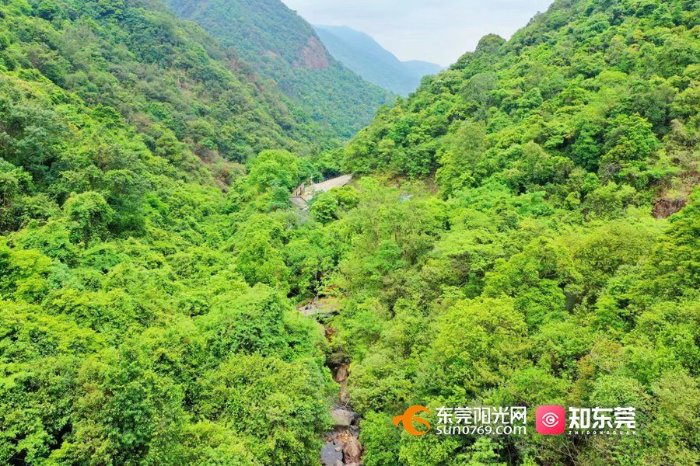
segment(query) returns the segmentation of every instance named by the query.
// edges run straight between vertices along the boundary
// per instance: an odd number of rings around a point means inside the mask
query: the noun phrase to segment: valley
[[[311,25],[277,0],[1,0],[0,5],[0,465],[453,466],[476,465],[694,465],[700,463],[700,373],[700,5],[697,0],[558,0],[508,39],[491,33],[450,67],[427,77],[399,98],[334,59]],[[635,415],[621,435],[539,433],[535,410],[540,407],[608,409]],[[516,435],[437,435],[447,409],[525,407],[528,413]],[[397,422],[412,406],[421,409],[418,435]]]

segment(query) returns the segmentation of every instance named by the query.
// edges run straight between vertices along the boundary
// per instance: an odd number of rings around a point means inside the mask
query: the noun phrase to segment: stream
[[[334,353],[327,360],[327,365],[331,371],[334,380],[338,385],[338,396],[331,410],[331,415],[333,422],[333,430],[324,436],[325,443],[320,453],[320,461],[323,466],[361,466],[361,459],[363,451],[359,438],[359,415],[353,411],[347,386],[349,373],[349,361],[344,353]],[[337,309],[330,309],[317,299],[298,309],[302,314],[308,317],[312,317],[331,314]],[[335,331],[328,325],[324,325],[326,339],[330,342]]]
[[[331,411],[334,427],[333,431],[326,434],[324,447],[321,452],[321,465],[326,466],[361,466],[362,447],[359,441],[359,416],[352,410],[347,389],[348,363],[344,361],[339,365],[330,365],[334,379],[339,385],[339,394],[335,404]]]

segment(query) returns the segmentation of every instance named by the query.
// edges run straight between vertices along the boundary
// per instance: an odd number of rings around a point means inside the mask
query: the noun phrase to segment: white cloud
[[[489,33],[496,33],[507,38],[526,24],[535,13],[546,10],[553,0],[437,0],[433,1],[419,0],[282,0],[289,6],[313,24],[344,25],[368,33],[403,60],[420,59],[447,65],[453,62],[466,51],[473,50],[480,38]]]

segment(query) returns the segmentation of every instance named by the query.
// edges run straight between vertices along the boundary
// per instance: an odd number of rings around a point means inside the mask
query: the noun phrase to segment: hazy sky
[[[507,38],[526,24],[535,13],[546,10],[553,0],[283,0],[287,5],[313,24],[333,25],[345,25],[370,34],[386,48],[403,60],[418,59],[448,65],[452,63],[465,52],[473,50],[481,37],[489,33],[495,33]]]

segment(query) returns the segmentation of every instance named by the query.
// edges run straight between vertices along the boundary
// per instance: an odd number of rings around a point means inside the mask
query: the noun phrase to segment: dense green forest
[[[340,329],[334,343],[351,353],[350,394],[365,418],[361,429],[366,465],[559,464],[693,465],[700,461],[700,436],[693,426],[700,417],[700,347],[700,196],[691,194],[700,177],[700,3],[696,1],[560,0],[507,42],[496,36],[485,37],[475,52],[466,54],[449,70],[426,81],[416,95],[381,113],[373,124],[354,139],[344,153],[343,164],[357,173],[385,173],[396,183],[408,176],[427,180],[408,201],[405,187],[379,189],[364,184],[358,208],[339,214],[329,228],[350,231],[334,280],[346,302],[334,325]],[[413,403],[429,406],[534,406],[553,403],[568,406],[637,406],[640,418],[639,436],[619,438],[513,437],[469,438],[409,437],[391,426],[391,418]]]
[[[280,0],[164,0],[182,18],[194,20],[223,45],[234,50],[263,77],[268,79],[316,121],[320,122],[337,137],[347,139],[371,121],[378,107],[390,101],[392,97],[390,93],[366,81],[342,65],[329,54],[311,26]]]
[[[244,168],[241,164],[266,147],[290,148],[301,153],[311,151],[313,133],[275,96],[242,71],[199,30],[145,3],[117,1],[2,1],[0,5],[0,225],[0,317],[0,464],[314,464],[327,418],[325,393],[330,380],[323,363],[322,335],[315,324],[301,319],[272,279],[257,282],[248,273],[264,243],[260,223],[282,234],[293,215],[273,224],[240,212],[222,191]],[[249,168],[251,190],[266,187],[277,172],[263,152]],[[292,161],[283,168],[288,174],[298,159],[282,151]],[[273,269],[258,271],[273,276]]]
[[[343,149],[328,149],[324,131],[197,26],[171,16],[159,2],[131,0],[0,0],[0,465],[317,465],[324,434],[331,428],[329,409],[338,393],[326,364],[342,354],[351,361],[348,385],[354,408],[360,415],[365,466],[558,465],[696,465],[700,460],[700,386],[700,166],[700,3],[696,0],[558,0],[509,41],[490,35],[446,72],[425,80],[417,93],[385,109]],[[474,436],[411,436],[392,425],[392,418],[414,404],[429,406],[636,406],[638,435],[614,437]],[[307,213],[291,207],[288,194],[303,180],[347,171],[357,174],[354,184],[316,196]],[[317,296],[337,301],[339,310],[321,324],[296,312],[295,305]]]

